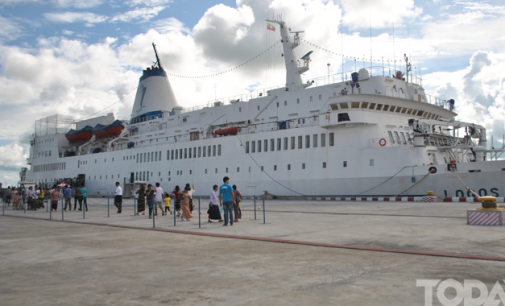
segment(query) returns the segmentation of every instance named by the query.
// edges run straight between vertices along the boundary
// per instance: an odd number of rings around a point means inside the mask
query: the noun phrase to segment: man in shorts
[[[163,208],[164,201],[163,203],[164,196],[164,192],[162,188],[161,189],[160,184],[158,181],[156,184],[155,192],[154,203],[156,214],[157,216],[157,211],[158,207],[159,207],[162,213],[162,216],[165,215]]]
[[[232,193],[233,188],[232,187],[229,183],[229,177],[225,176],[223,179],[224,184],[220,186],[219,191],[219,199],[221,203],[221,205],[220,206],[224,208],[224,222],[223,226],[227,226],[228,224],[228,217],[230,222],[230,226],[233,226],[233,210],[234,210],[233,206],[235,201],[233,191]]]

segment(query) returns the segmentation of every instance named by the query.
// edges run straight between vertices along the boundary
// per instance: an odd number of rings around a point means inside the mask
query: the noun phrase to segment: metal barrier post
[[[109,206],[110,199],[108,196],[107,201],[107,205],[108,217],[110,217],[110,213]]]
[[[156,204],[153,203],[152,213],[153,221],[153,228],[155,228],[155,212],[154,205]]]
[[[26,214],[26,205],[23,205],[24,209],[24,213]]]
[[[61,205],[61,208],[60,206],[62,213],[62,220],[64,220],[64,212],[63,205]]]
[[[135,217],[136,215],[136,198],[134,197],[133,201],[134,199],[134,213],[133,211]]]
[[[256,198],[257,197],[253,196],[254,200],[254,215],[255,221],[257,219],[256,214]]]
[[[265,225],[265,198],[263,198],[263,219]]]
[[[82,207],[83,215],[83,219],[85,219],[85,212],[87,208],[87,203],[86,203],[85,207],[86,205],[86,209],[84,206],[84,202]]]
[[[50,215],[50,219],[52,219],[52,205],[50,209],[49,208]],[[48,204],[47,206],[49,206]]]
[[[2,198],[3,215],[5,214],[5,202]]]
[[[176,200],[174,199],[173,211],[174,219],[174,226],[176,226],[176,202],[175,204]]]
[[[198,208],[199,216],[199,228],[201,228],[201,214],[200,210],[201,206],[201,200],[199,197],[199,201],[198,205],[199,204]]]
[[[48,212],[48,208],[49,204],[48,206],[47,201],[45,205],[46,207],[46,212]],[[44,201],[43,202],[44,204]]]

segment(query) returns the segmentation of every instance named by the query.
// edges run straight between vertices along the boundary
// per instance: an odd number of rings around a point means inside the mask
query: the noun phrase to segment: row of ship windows
[[[38,165],[34,166],[33,171],[34,172],[57,171],[55,170],[65,170],[66,168],[66,162],[61,162],[57,163],[53,163],[41,165]]]
[[[291,136],[289,142],[289,137],[280,138],[267,140],[268,139],[248,142],[248,140],[245,144],[245,149],[246,153],[259,153],[263,150],[264,152],[273,151],[278,150],[276,151],[281,151],[281,147],[284,150],[288,150],[288,146],[291,150],[295,150],[297,144],[298,149],[304,148],[303,136],[297,136],[299,137]],[[318,146],[322,147],[326,147],[326,133],[319,134],[307,135],[305,135],[305,148],[311,148],[309,147],[317,148]],[[328,146],[334,146],[334,133],[329,133],[328,142]]]
[[[413,144],[412,139],[408,133],[406,133],[407,135],[406,137],[403,131],[399,133],[396,131],[394,131],[394,136],[396,137],[393,137],[393,133],[390,131],[388,131],[388,136],[392,143],[393,144],[397,143],[398,144],[402,144],[406,145],[408,141],[408,144]],[[401,134],[401,139],[400,137]],[[396,143],[395,141],[396,139]]]
[[[35,144],[38,144],[50,142],[54,142],[56,140],[53,138],[48,138],[50,139],[46,139],[42,141],[36,141]]]
[[[51,152],[53,151],[49,150],[47,151],[38,152],[34,153],[33,159],[45,157],[49,157],[51,156]]]
[[[202,157],[221,156],[221,144],[217,145],[179,149],[167,150],[166,153],[166,160],[172,160],[198,158]],[[160,161],[162,160],[162,151],[157,152],[138,153],[136,156],[136,163],[142,163]],[[123,159],[125,160],[125,156]]]
[[[330,104],[332,110],[342,110],[351,108],[352,109],[366,109],[380,111],[386,111],[410,115],[418,116],[429,119],[437,120],[441,116],[420,110],[397,106],[393,106],[382,104],[366,102],[343,102],[337,103]]]

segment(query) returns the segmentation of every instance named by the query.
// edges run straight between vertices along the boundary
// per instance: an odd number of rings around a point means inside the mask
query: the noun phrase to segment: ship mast
[[[313,52],[311,51],[301,58],[303,60],[303,64],[296,60],[293,50],[299,46],[300,40],[299,33],[303,33],[303,31],[291,32],[295,34],[293,41],[290,40],[288,29],[285,22],[280,19],[280,16],[275,19],[267,19],[267,22],[278,24],[280,26],[281,40],[283,47],[286,72],[286,90],[290,91],[294,91],[305,88],[311,85],[310,83],[302,84],[301,74],[309,70],[310,54]]]
[[[152,43],[156,58],[156,62],[153,64],[153,68],[160,68],[158,69],[163,70],[160,60],[157,53],[156,46],[154,43]]]

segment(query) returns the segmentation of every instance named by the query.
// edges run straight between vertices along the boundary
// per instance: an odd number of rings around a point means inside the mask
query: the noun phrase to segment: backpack
[[[75,190],[75,197],[77,198],[82,197],[82,192],[80,188],[79,188]]]

